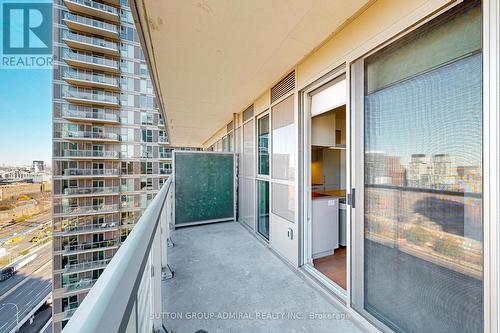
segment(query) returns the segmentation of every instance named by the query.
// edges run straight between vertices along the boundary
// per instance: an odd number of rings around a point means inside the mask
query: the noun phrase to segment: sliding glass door
[[[480,3],[471,1],[457,6],[398,41],[353,64],[356,117],[357,162],[362,162],[355,175],[357,181],[355,254],[353,278],[354,288],[352,305],[362,313],[396,332],[481,332],[483,324],[483,268],[482,111],[482,32]]]

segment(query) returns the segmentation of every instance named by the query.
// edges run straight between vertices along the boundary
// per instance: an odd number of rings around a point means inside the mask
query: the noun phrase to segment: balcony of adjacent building
[[[119,32],[117,24],[113,24],[99,20],[71,13],[66,13],[63,20],[69,29],[86,33],[98,35],[109,38],[119,38]]]
[[[104,269],[109,263],[112,259],[103,259],[101,260],[95,260],[85,261],[77,263],[67,264],[60,270],[55,270],[55,272],[59,272],[63,275],[75,274],[80,273],[87,272],[95,270]]]
[[[96,54],[92,53],[88,53],[81,51],[69,50],[63,54],[63,60],[69,65],[74,67],[87,69],[98,70],[117,74],[120,73],[119,61],[114,58],[106,56]]]
[[[84,104],[101,106],[108,107],[119,107],[120,103],[118,94],[95,89],[80,88],[70,86],[64,92],[63,96],[67,101],[78,104]]]
[[[159,154],[159,159],[166,160],[171,160],[172,158],[172,152],[170,151],[166,152],[164,151],[160,151]]]
[[[62,245],[61,250],[54,249],[54,254],[62,254],[66,255],[77,254],[89,253],[97,251],[109,250],[118,248],[120,244],[120,238],[111,238],[106,240],[98,241],[93,241],[83,242],[76,244],[72,244]]]
[[[61,137],[66,140],[71,141],[95,142],[118,142],[122,139],[119,134],[111,132],[91,131],[82,131],[76,130],[74,131],[68,130],[62,132]]]
[[[120,188],[117,186],[104,186],[100,187],[100,186],[83,187],[79,186],[80,187],[69,187],[64,189],[62,194],[65,198],[74,197],[81,197],[104,196],[112,196],[120,194]]]
[[[96,178],[94,177],[103,178],[116,178],[120,176],[120,169],[105,168],[107,169],[77,168],[69,168],[65,169],[64,168],[61,176],[53,176],[56,177],[66,177],[74,179],[77,178]]]
[[[115,160],[120,158],[120,154],[118,151],[108,150],[95,150],[73,149],[64,149],[61,157],[63,157],[78,160],[78,159],[87,160]]]
[[[89,291],[93,286],[97,280],[98,279],[87,278],[83,278],[75,282],[69,283],[63,286],[62,288],[53,290],[53,294],[55,295],[60,294],[64,295],[65,297]]]
[[[82,105],[68,104],[63,104],[61,114],[62,118],[75,122],[113,124],[120,124],[120,118],[115,109],[100,108]]]
[[[70,31],[66,31],[63,36],[63,41],[71,48],[81,50],[85,50],[91,52],[96,52],[108,55],[116,56],[120,56],[119,48],[119,44],[115,41],[108,39],[96,37]]]
[[[100,2],[89,0],[64,0],[64,3],[68,9],[72,12],[79,13],[111,21],[115,22],[119,22],[119,12],[118,8]]]
[[[54,216],[74,217],[101,214],[107,214],[118,213],[120,208],[118,204],[99,204],[97,205],[60,205],[60,211],[54,212]]]
[[[115,231],[120,228],[120,222],[103,222],[105,221],[97,223],[91,223],[73,224],[64,226],[60,231],[54,231],[53,235],[60,236],[79,235],[93,233],[100,233],[104,232]]]
[[[78,305],[75,305],[75,306],[64,309],[63,310],[60,315],[55,316],[54,320],[58,319],[63,320],[67,320],[71,318],[72,316],[76,311],[78,307]]]
[[[172,174],[172,169],[170,168],[160,168],[159,171],[159,175],[162,176],[168,176]]]
[[[158,143],[161,144],[168,145],[169,143],[168,137],[166,136],[159,136],[158,139]]]
[[[77,86],[80,86],[94,88],[99,88],[116,91],[120,90],[120,84],[118,76],[90,71],[80,69],[68,68],[63,75],[63,79],[70,84]]]

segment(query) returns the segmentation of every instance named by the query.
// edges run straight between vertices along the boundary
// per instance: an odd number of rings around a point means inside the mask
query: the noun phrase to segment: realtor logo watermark
[[[43,69],[52,67],[52,2],[33,1],[27,2],[24,1],[0,0],[2,24],[1,39],[2,39],[0,57],[1,55],[0,68],[7,69]]]

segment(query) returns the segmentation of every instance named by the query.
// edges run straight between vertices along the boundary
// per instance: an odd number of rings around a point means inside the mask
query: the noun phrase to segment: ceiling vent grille
[[[252,118],[254,114],[254,106],[252,103],[247,109],[243,111],[243,122],[247,121],[247,120]]]
[[[279,99],[295,89],[295,72],[293,71],[289,74],[278,83],[272,88],[271,89],[271,103],[273,103]]]

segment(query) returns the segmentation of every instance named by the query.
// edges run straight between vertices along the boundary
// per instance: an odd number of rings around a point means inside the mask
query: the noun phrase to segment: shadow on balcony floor
[[[209,333],[222,332],[362,332],[359,328],[345,316],[344,312],[330,303],[317,291],[250,234],[238,223],[230,222],[178,229],[171,235],[176,247],[169,248],[169,264],[175,272],[175,278],[163,282],[163,292],[164,326],[175,333],[195,332],[203,329]],[[323,319],[310,320],[310,314],[323,315]],[[241,315],[242,319],[226,319],[228,315]],[[216,318],[204,318],[212,315]]]

